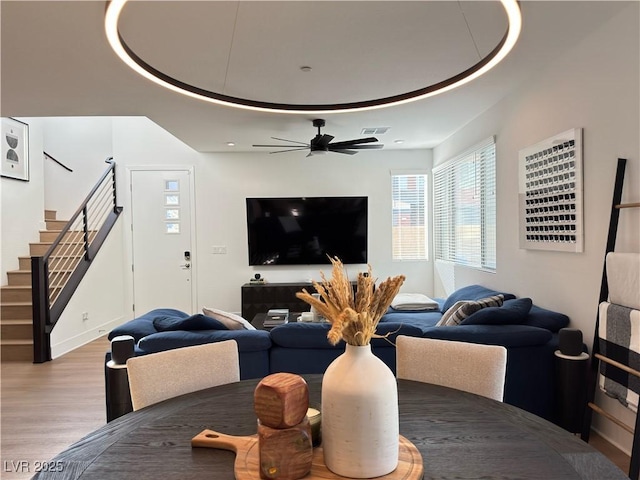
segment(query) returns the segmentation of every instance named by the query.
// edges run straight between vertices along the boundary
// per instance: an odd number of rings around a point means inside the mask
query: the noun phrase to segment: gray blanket
[[[640,311],[607,302],[602,302],[599,308],[599,346],[601,354],[611,359],[640,371]],[[634,375],[601,361],[600,366],[600,373],[599,386],[607,395],[617,399],[626,407],[637,413],[640,388],[640,378]]]

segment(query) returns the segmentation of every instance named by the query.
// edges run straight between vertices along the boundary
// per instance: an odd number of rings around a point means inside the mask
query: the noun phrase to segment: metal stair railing
[[[106,160],[109,166],[78,209],[67,223],[44,255],[31,257],[34,363],[42,363],[51,360],[51,351],[50,334],[116,221],[123,208],[117,205],[116,184],[116,164],[111,157]]]

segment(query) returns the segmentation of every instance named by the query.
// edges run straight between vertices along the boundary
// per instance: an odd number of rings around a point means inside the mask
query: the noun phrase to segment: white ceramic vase
[[[338,475],[351,478],[369,478],[385,475],[395,470],[398,464],[399,444],[399,429],[397,383],[394,375],[387,365],[372,353],[370,345],[362,346],[347,345],[345,352],[331,363],[324,374],[322,385],[322,444],[325,464],[329,470]]]

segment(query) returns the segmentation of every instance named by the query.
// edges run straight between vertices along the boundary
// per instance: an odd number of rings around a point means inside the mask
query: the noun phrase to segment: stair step
[[[32,320],[32,304],[29,300],[29,302],[3,302],[0,305],[0,318],[25,319]]]
[[[9,280],[9,286],[32,286],[31,271],[17,270],[19,271],[11,271],[7,272],[8,282]],[[58,285],[56,286],[64,285],[72,273],[72,270],[54,270],[49,272],[50,281],[53,285],[50,284],[50,286]]]
[[[31,268],[31,257],[21,256],[22,257],[18,257],[19,263],[19,269],[22,270],[30,270]]]
[[[84,241],[84,232],[80,230],[71,230],[65,234],[63,242],[68,243],[80,243]],[[62,230],[40,230],[40,242],[54,242],[58,237]],[[89,231],[89,241],[95,237],[96,231]]]
[[[7,274],[8,282],[9,286],[31,286],[31,270],[16,270],[14,271],[8,271]]]
[[[0,302],[27,302],[31,301],[32,296],[31,289],[31,285],[27,286],[13,286],[9,285],[7,286],[2,286],[0,289]]]
[[[30,250],[30,256],[43,256],[51,246],[53,242],[36,242],[29,244]],[[63,248],[67,249],[67,246],[59,246],[53,251],[57,253],[61,253],[64,251]]]
[[[3,340],[19,340],[32,341],[33,333],[33,326],[31,320],[11,320],[3,319],[0,322],[0,338]]]
[[[43,256],[47,251],[51,245],[50,241],[49,243],[37,242],[39,243],[31,243],[29,244],[30,250],[30,255],[33,256]]]
[[[45,208],[44,215],[45,220],[56,220],[57,215],[57,211],[53,210],[46,210]]]
[[[56,257],[51,257],[49,260],[49,267],[50,271],[56,269],[60,264],[64,267],[69,267],[74,266],[78,263],[78,259],[82,258],[82,254],[77,255],[68,255]],[[31,257],[19,257],[19,270],[31,270]]]
[[[1,362],[22,361],[33,361],[33,341],[25,340],[2,340],[0,343]]]
[[[46,226],[47,230],[55,230],[60,231],[65,227],[68,222],[67,220],[48,220],[47,218],[46,222]]]

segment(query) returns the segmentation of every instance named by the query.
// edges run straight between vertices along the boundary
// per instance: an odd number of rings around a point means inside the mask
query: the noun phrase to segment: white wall
[[[466,126],[434,150],[434,164],[439,164],[465,148],[490,135],[497,134],[497,273],[489,274],[466,268],[455,268],[454,287],[478,283],[530,297],[538,305],[570,315],[572,326],[582,329],[587,346],[592,344],[610,213],[617,157],[628,158],[623,201],[640,201],[640,180],[639,111],[640,99],[639,4],[636,2],[551,65],[537,78]],[[583,128],[584,161],[584,253],[565,253],[518,249],[518,150],[558,133],[577,127]],[[640,216],[637,209],[625,211],[621,214],[617,250],[640,252]],[[628,435],[607,430],[605,434],[628,449]],[[436,285],[448,282],[436,273]]]
[[[44,226],[43,157],[43,131],[42,120],[30,118],[16,118],[29,125],[29,159],[30,181],[26,182],[3,177],[0,180],[1,218],[0,251],[1,249],[0,268],[2,276],[2,286],[7,284],[6,271],[18,270],[18,256],[30,256],[29,247],[29,242],[39,242],[39,230]]]
[[[130,319],[130,312],[127,308],[124,279],[129,275],[122,260],[125,256],[125,248],[123,230],[126,225],[120,217],[93,262],[69,303],[64,310],[51,335],[51,344],[52,358],[56,358],[107,333],[117,326]],[[83,320],[83,314],[87,314],[87,319]]]
[[[57,117],[43,119],[44,137],[44,151],[74,171],[70,172],[51,160],[45,160],[44,165],[45,187],[45,202],[47,209],[56,211],[58,219],[69,220],[108,166],[104,160],[113,154],[111,119],[103,117]]]

